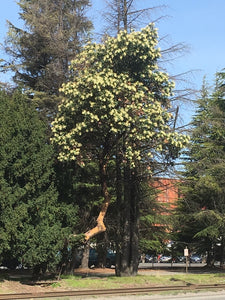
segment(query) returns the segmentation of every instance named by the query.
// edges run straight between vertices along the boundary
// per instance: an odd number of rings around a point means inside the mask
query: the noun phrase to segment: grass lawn
[[[96,289],[113,289],[135,287],[164,286],[185,286],[195,284],[225,284],[225,272],[221,271],[215,272],[215,270],[211,272],[200,271],[193,273],[183,273],[165,272],[160,270],[151,274],[144,272],[140,272],[136,277],[116,277],[113,272],[106,274],[100,269],[101,274],[93,274],[85,276],[77,275],[71,276],[62,275],[59,281],[53,279],[46,281],[42,278],[41,282],[32,281],[31,277],[28,277],[29,273],[15,273],[7,274],[9,273],[0,274],[0,293],[12,293],[25,292],[30,293],[67,290]],[[42,284],[43,282],[48,284]]]
[[[117,288],[147,286],[158,286],[179,285],[202,284],[225,284],[225,273],[219,273],[217,274],[187,274],[155,275],[138,275],[135,277],[123,277],[109,276],[100,278],[90,277],[83,278],[80,276],[63,276],[61,281],[59,285],[68,287],[76,289],[104,289]]]

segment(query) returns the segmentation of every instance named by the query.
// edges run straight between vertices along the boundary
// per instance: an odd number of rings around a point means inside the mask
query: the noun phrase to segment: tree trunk
[[[116,166],[116,193],[117,199],[116,197],[117,217],[116,237],[116,262],[115,271],[117,276],[120,276],[121,257],[122,251],[121,246],[122,226],[122,221],[123,201],[123,195],[122,176],[122,158],[119,151],[119,147],[117,147]]]
[[[124,30],[127,31],[128,29],[128,25],[127,12],[128,14],[127,9],[127,0],[124,0],[123,3],[123,20]]]
[[[224,241],[224,237],[222,237],[220,251],[220,267],[223,268],[224,266],[224,247],[225,249]]]
[[[129,167],[126,167],[124,173],[124,195],[123,200],[120,206],[121,213],[120,224],[120,233],[118,237],[117,249],[117,253],[116,276],[135,276],[138,271],[139,256],[138,251],[138,240],[139,224],[138,226],[139,218],[138,214],[139,210],[138,205],[139,201],[137,189],[138,183],[135,174],[131,171]]]
[[[73,275],[74,273],[74,269],[78,268],[79,267],[81,262],[80,259],[81,255],[80,251],[76,248],[72,249],[71,261],[68,268],[68,274],[69,274]]]
[[[86,268],[90,267],[88,265],[89,258],[90,246],[89,241],[87,244],[86,242],[84,249],[81,262],[80,268],[88,269]]]
[[[215,262],[215,256],[213,248],[213,244],[210,250],[209,248],[208,252],[207,250],[208,255],[207,256],[207,260],[206,262],[208,267],[213,267]]]
[[[107,245],[105,235],[106,237],[106,233],[104,233],[104,235],[103,239],[101,235],[98,235],[97,239],[96,248],[98,255],[98,267],[103,268],[106,266],[107,250]]]
[[[107,162],[103,161],[101,161],[100,164],[100,175],[102,187],[102,192],[104,199],[101,210],[97,219],[97,226],[93,228],[85,233],[85,240],[87,241],[89,240],[96,235],[106,231],[106,228],[104,222],[104,218],[106,214],[110,201],[110,196],[108,191],[107,180],[107,176],[106,172]]]

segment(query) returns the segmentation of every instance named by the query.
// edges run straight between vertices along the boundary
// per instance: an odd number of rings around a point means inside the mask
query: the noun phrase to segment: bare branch
[[[129,12],[128,14],[127,12],[127,15],[138,14],[136,13],[141,13],[151,10],[155,10],[161,8],[159,9],[164,8],[168,7],[165,5],[164,5],[160,5],[160,6],[151,7],[138,10]]]

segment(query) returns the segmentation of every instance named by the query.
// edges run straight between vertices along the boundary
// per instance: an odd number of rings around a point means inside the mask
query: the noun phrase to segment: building
[[[156,197],[158,202],[165,208],[165,211],[161,213],[164,214],[169,214],[171,210],[172,210],[176,207],[177,203],[178,200],[180,196],[178,184],[179,184],[180,180],[171,178],[155,178],[153,182],[153,187],[157,188],[157,193]]]

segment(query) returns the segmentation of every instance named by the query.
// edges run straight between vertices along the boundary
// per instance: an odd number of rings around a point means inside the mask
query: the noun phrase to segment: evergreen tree
[[[59,92],[62,83],[67,81],[70,75],[68,68],[72,59],[74,59],[79,52],[81,47],[88,39],[92,24],[86,15],[87,10],[90,6],[90,0],[42,0],[38,1],[34,0],[19,0],[18,4],[20,8],[20,17],[24,24],[23,28],[18,28],[8,21],[9,28],[7,37],[5,41],[5,50],[9,57],[9,61],[5,65],[5,70],[10,69],[14,75],[13,79],[17,85],[21,86],[32,100],[44,120],[50,124],[57,110],[57,106],[61,99]],[[56,176],[55,180],[59,194],[59,199],[66,205],[71,205],[76,208],[80,203],[75,201],[77,193],[74,191],[75,181],[77,177],[76,171],[70,172],[73,165],[65,164],[58,163],[55,166]],[[52,132],[48,130],[48,136]],[[69,223],[63,226],[70,226]],[[68,178],[72,173],[72,177]]]
[[[65,237],[71,232],[69,228],[69,218],[73,219],[73,225],[76,217],[75,209],[63,203],[58,203],[58,194],[54,184],[55,179],[53,166],[54,158],[54,154],[52,146],[47,142],[46,127],[46,123],[40,120],[38,113],[33,106],[20,92],[16,92],[12,95],[8,95],[1,90],[0,97],[0,126],[1,130],[0,141],[0,236],[1,243],[0,250],[0,256],[2,260],[8,260],[12,262],[13,258],[20,261],[36,270],[44,270],[48,267],[55,265],[59,262],[60,256],[56,255],[63,246]]]
[[[213,265],[215,258],[215,250],[219,244],[220,248],[219,258],[222,265],[224,260],[224,241],[225,233],[224,229],[225,211],[225,201],[224,178],[225,164],[224,157],[225,145],[224,141],[225,133],[225,126],[224,121],[225,117],[224,100],[225,102],[224,81],[224,73],[218,73],[216,76],[216,82],[214,90],[210,95],[205,84],[203,85],[201,97],[198,102],[198,109],[194,119],[190,145],[188,153],[183,191],[185,197],[181,201],[180,206],[182,222],[182,229],[180,233],[186,241],[193,242],[193,237],[197,242],[197,250],[208,253],[207,265]]]
[[[42,0],[38,1],[34,0],[20,0],[18,4],[21,10],[20,17],[24,22],[24,29],[15,27],[12,23],[8,22],[9,28],[8,35],[5,42],[5,49],[11,60],[7,65],[15,74],[14,81],[18,84],[30,89],[31,96],[35,99],[39,100],[38,105],[44,109],[48,108],[54,111],[56,102],[56,96],[59,96],[59,89],[63,83],[68,79],[68,67],[72,59],[74,59],[79,51],[81,46],[86,41],[89,30],[92,28],[92,24],[87,18],[85,14],[86,8],[90,5],[88,0]]]
[[[159,198],[160,190],[165,188],[162,182],[159,181],[159,178],[148,178],[143,181],[141,185],[142,189],[141,190],[140,215],[140,249],[141,253],[147,253],[153,255],[159,254],[164,252],[165,245],[169,239],[169,233],[171,230],[171,214],[170,207],[168,207],[168,203],[159,203]],[[156,185],[157,181],[158,183],[157,188]]]

